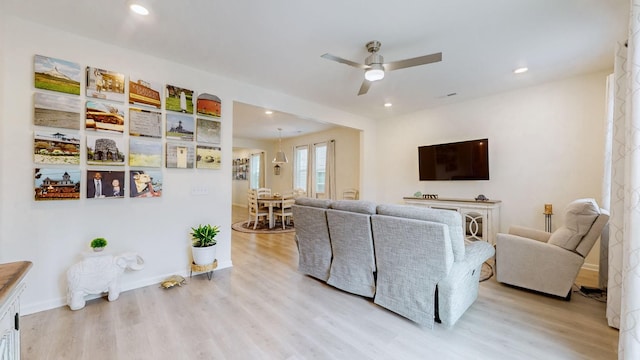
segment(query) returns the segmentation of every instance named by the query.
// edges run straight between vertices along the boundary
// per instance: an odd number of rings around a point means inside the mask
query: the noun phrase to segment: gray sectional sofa
[[[341,290],[374,299],[375,303],[422,325],[433,326],[434,319],[449,327],[453,325],[477,298],[481,264],[495,254],[494,248],[486,242],[465,242],[461,214],[452,211],[401,205],[377,205],[369,201],[351,200],[334,201],[305,198],[298,198],[293,208],[299,257],[299,271],[319,279]]]

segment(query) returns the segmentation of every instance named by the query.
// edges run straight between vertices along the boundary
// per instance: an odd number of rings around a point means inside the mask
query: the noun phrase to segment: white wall
[[[4,100],[5,88],[4,73],[5,63],[4,56],[0,55],[0,140],[4,138],[4,128],[2,124],[5,118],[3,114],[5,112],[1,109],[5,108],[3,98]],[[5,33],[7,29],[6,25],[7,21],[5,6],[6,6],[4,1],[0,1],[0,48],[3,52],[5,48]],[[4,174],[5,172],[3,162],[0,162],[0,189],[4,189]],[[0,237],[0,260],[2,257],[3,250],[2,243],[2,237]],[[0,229],[4,228],[3,224],[4,222],[3,216],[0,216]],[[4,200],[0,198],[0,202],[4,202]],[[2,159],[1,154],[0,159]]]
[[[146,269],[123,276],[123,288],[128,289],[157,283],[166,275],[186,272],[189,263],[188,230],[194,224],[209,222],[222,225],[218,253],[221,268],[230,265],[231,182],[233,100],[363,130],[360,135],[360,168],[361,198],[396,203],[417,191],[449,197],[471,198],[482,193],[493,199],[502,199],[502,231],[512,223],[543,228],[543,203],[554,203],[554,228],[563,222],[559,211],[572,199],[589,196],[600,200],[603,156],[604,73],[593,74],[425,111],[373,124],[366,119],[266,89],[259,88],[161,59],[21,20],[0,12],[0,182],[0,263],[23,260],[33,261],[34,265],[27,279],[28,287],[21,300],[24,314],[64,305],[66,288],[65,271],[77,260],[91,238],[100,235],[110,240],[109,248],[114,252],[137,251],[146,259]],[[162,199],[125,199],[101,202],[84,199],[64,202],[33,202],[33,162],[31,153],[33,138],[33,57],[36,53],[119,71],[215,94],[222,98],[222,137],[223,167],[217,171],[163,169],[165,190]],[[491,181],[469,182],[419,182],[417,171],[417,146],[483,137],[490,138]],[[207,187],[210,192],[204,196],[192,196],[191,187]],[[593,251],[586,262],[597,264]]]
[[[369,120],[286,95],[235,81],[168,61],[29,22],[3,13],[0,34],[0,75],[2,79],[0,96],[0,166],[2,170],[0,194],[0,263],[23,260],[33,261],[34,265],[27,279],[28,287],[22,298],[22,309],[25,314],[64,305],[66,288],[65,272],[70,265],[79,260],[90,239],[99,235],[109,239],[109,249],[114,252],[136,251],[146,259],[145,270],[124,274],[123,288],[128,289],[157,283],[167,275],[186,272],[190,260],[188,234],[190,227],[202,223],[220,224],[222,228],[217,252],[220,267],[231,267],[230,238],[231,209],[232,103],[237,100],[365,130],[365,143],[375,151],[375,125]],[[84,66],[94,66],[131,74],[140,74],[147,78],[218,95],[222,100],[222,140],[223,164],[221,170],[192,170],[164,169],[164,192],[160,199],[122,199],[103,202],[85,199],[74,201],[34,202],[33,197],[33,162],[32,158],[33,130],[33,56],[39,54],[77,62]],[[208,195],[191,195],[192,187],[207,187]],[[373,166],[364,166],[364,172],[374,174]],[[376,188],[372,180],[364,185],[370,189]]]
[[[286,164],[281,164],[281,171],[280,175],[274,175],[273,164],[267,160],[267,182],[275,192],[282,192],[293,189],[293,151],[296,146],[303,145],[310,145],[310,155],[312,151],[313,144],[335,139],[336,167],[336,187],[337,199],[341,198],[342,191],[347,188],[360,188],[360,131],[349,128],[341,127],[337,127],[333,129],[298,137],[282,139],[282,148],[290,162]],[[267,159],[271,159],[276,155],[270,151]],[[272,151],[277,149],[275,146]]]
[[[529,226],[544,230],[543,204],[552,203],[554,208],[553,225],[554,229],[563,223],[562,209],[573,199],[590,196],[600,202],[603,167],[605,84],[606,73],[602,72],[569,79],[424,111],[392,120],[378,121],[379,140],[378,163],[378,194],[381,201],[396,203],[418,191],[448,198],[475,198],[479,193],[496,200],[502,200],[501,215],[501,230],[506,232],[511,224]],[[482,138],[489,138],[490,181],[419,182],[417,146]],[[598,243],[585,262],[593,267],[597,265]]]
[[[360,188],[360,164],[361,160],[360,147],[360,135],[361,131],[345,127],[337,127],[333,129],[307,135],[282,139],[282,149],[290,162],[286,164],[281,164],[281,175],[274,175],[274,166],[271,161],[275,155],[278,145],[278,141],[262,141],[234,138],[234,158],[247,157],[253,153],[264,151],[266,164],[265,171],[265,186],[270,188],[275,192],[284,192],[293,188],[293,149],[299,145],[311,145],[332,139],[336,140],[336,184],[337,198],[340,198],[342,191],[347,188]],[[246,207],[247,203],[246,193],[249,186],[248,181],[239,181],[233,180],[233,204]]]
[[[232,182],[232,204],[236,206],[248,207],[247,193],[249,186],[249,181],[248,176],[246,180],[238,180],[234,179]],[[238,142],[234,139],[233,159],[237,159],[250,158],[252,154],[262,152],[265,150],[254,148],[238,148],[234,145]],[[249,175],[248,171],[246,175]]]

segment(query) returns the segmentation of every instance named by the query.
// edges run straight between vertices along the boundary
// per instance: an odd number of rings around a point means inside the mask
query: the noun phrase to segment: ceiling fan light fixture
[[[366,94],[373,82],[381,80],[385,77],[385,71],[392,71],[412,67],[434,63],[442,61],[442,52],[390,62],[385,62],[383,56],[378,53],[381,46],[381,42],[373,40],[367,43],[365,46],[370,55],[366,57],[364,63],[359,63],[333,55],[326,53],[320,56],[323,58],[360,69],[365,70],[364,79],[358,92],[358,96]]]
[[[365,71],[365,79],[369,81],[376,81],[381,80],[384,78],[385,74],[384,69],[381,64],[372,64],[370,68]]]

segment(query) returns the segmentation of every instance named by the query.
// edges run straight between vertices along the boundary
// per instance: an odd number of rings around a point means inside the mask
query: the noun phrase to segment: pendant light
[[[281,144],[281,128],[278,128],[279,134],[279,142],[278,151],[275,156],[275,157],[272,162],[275,164],[288,163],[288,160],[285,153],[282,151]]]

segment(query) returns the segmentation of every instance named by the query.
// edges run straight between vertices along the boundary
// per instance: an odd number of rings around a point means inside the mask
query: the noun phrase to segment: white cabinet
[[[24,277],[31,266],[31,262],[24,261],[6,264],[0,264],[0,360],[15,360],[20,359],[20,329],[19,325],[20,309],[19,298],[25,286],[24,281]]]
[[[471,199],[427,199],[412,197],[405,197],[403,201],[407,204],[447,210],[457,211],[464,217],[463,226],[467,239],[472,240],[483,240],[495,245],[496,235],[500,227],[500,209],[501,201],[492,200],[484,201],[478,201]]]

